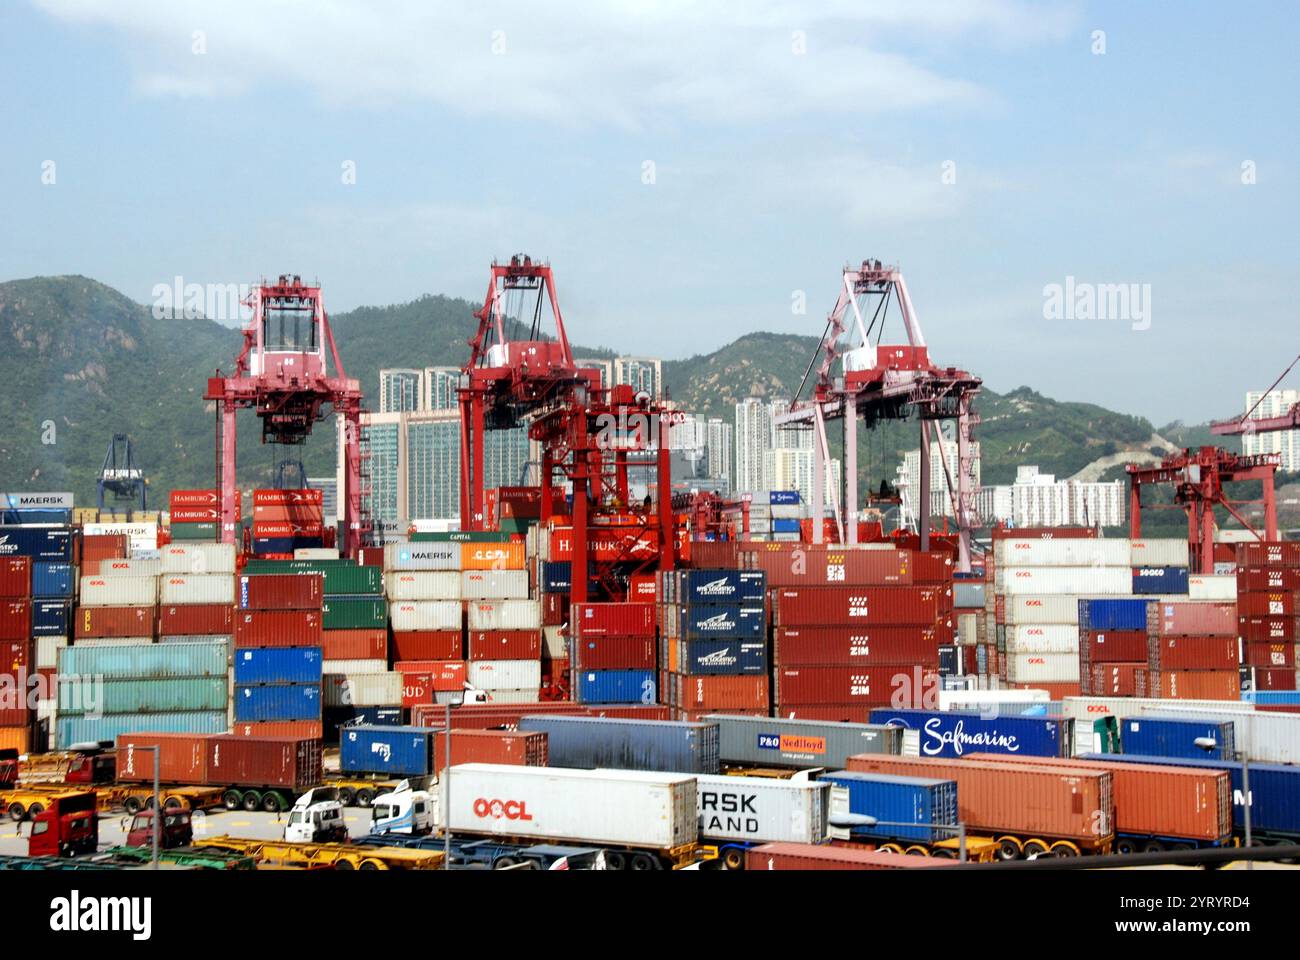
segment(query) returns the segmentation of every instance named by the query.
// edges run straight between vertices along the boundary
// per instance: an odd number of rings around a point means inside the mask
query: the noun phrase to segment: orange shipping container
[[[461,544],[461,570],[525,570],[525,545],[521,542],[495,543],[480,543],[466,542]]]
[[[237,723],[232,728],[232,735],[247,737],[263,737],[293,739],[322,739],[323,724],[319,721],[268,721],[253,723]]]
[[[20,754],[29,752],[32,743],[30,726],[20,726],[18,727],[0,727],[0,749],[16,749]]]
[[[876,850],[866,850],[853,847],[777,842],[754,847],[745,852],[747,871],[776,870],[810,871],[815,870],[876,870],[950,867],[955,865],[954,861],[935,857],[921,857]]]
[[[1213,700],[1229,700],[1238,701],[1240,697],[1240,676],[1238,670],[1220,671],[1158,671],[1147,670],[1136,673],[1136,696],[1146,698]]]

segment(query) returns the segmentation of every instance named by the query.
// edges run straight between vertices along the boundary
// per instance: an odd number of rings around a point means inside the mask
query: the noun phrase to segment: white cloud
[[[883,46],[894,39],[923,47],[929,39],[1019,44],[1059,39],[1071,21],[1070,8],[1044,8],[1011,0],[889,0],[867,3],[845,0],[803,5],[773,0],[592,2],[433,4],[419,0],[395,0],[382,4],[325,0],[311,3],[229,0],[217,5],[175,0],[33,0],[44,11],[69,23],[116,28],[129,40],[138,89],[145,95],[219,95],[285,82],[301,85],[327,101],[364,105],[387,100],[431,101],[463,114],[510,115],[570,124],[597,123],[635,130],[666,116],[728,123],[843,110],[871,113],[941,104],[977,102],[984,95],[977,85],[938,72]],[[795,30],[806,36],[807,53],[792,52]],[[192,53],[195,30],[203,30],[206,53]]]

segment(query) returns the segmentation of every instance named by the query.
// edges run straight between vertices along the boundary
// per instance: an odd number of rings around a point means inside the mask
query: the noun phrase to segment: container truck
[[[160,850],[167,850],[189,846],[193,839],[192,816],[189,810],[172,810],[164,812],[158,840]],[[127,828],[126,847],[152,847],[155,824],[154,810],[150,809],[139,812],[133,815]]]
[[[62,791],[49,796],[46,808],[34,815],[28,842],[28,855],[69,857],[97,852],[99,839],[96,796],[94,791]]]
[[[283,833],[283,839],[292,842],[327,843],[346,843],[349,839],[349,834],[343,818],[343,806],[339,801],[337,789],[332,787],[313,787],[296,800],[292,808]]]
[[[371,834],[402,834],[416,836],[428,835],[435,826],[433,795],[428,791],[414,788],[409,780],[403,780],[391,791],[376,796],[371,807],[372,815]]]
[[[744,869],[746,849],[757,844],[781,841],[804,843],[826,842],[831,783],[823,781],[718,775],[701,775],[696,778],[700,839],[718,847],[717,863],[724,870]]]

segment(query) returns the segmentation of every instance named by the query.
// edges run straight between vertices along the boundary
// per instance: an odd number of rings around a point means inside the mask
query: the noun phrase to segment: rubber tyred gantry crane
[[[338,491],[344,514],[344,542],[340,548],[350,557],[370,541],[371,524],[363,501],[360,423],[363,397],[359,381],[347,378],[330,328],[319,285],[303,285],[299,276],[281,275],[275,283],[260,283],[243,303],[253,311],[233,373],[209,378],[205,399],[217,403],[217,490],[222,542],[237,542],[238,530],[236,414],[241,409],[252,408],[262,423],[262,443],[301,445],[328,412],[344,417],[345,489]]]

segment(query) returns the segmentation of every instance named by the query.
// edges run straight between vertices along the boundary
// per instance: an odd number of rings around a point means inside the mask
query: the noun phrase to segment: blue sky
[[[1266,387],[1300,349],[1292,294],[1297,285],[1296,7],[1282,3],[1124,4],[830,0],[822,2],[471,3],[41,0],[0,6],[0,210],[0,279],[59,273],[86,273],[145,303],[158,282],[232,283],[289,270],[322,280],[330,309],[405,301],[426,292],[481,298],[489,261],[522,250],[554,262],[571,339],[670,358],[710,351],[751,329],[820,334],[844,263],[868,256],[901,263],[934,357],[975,371],[996,391],[1024,384],[1061,399],[1089,400],[1154,419],[1194,422],[1239,411],[1247,389]],[[1150,284],[1150,329],[1135,330],[1129,319],[1046,319],[1043,287],[1075,282]],[[807,314],[791,312],[794,291],[807,293]],[[41,183],[44,161],[55,161],[55,184]],[[355,163],[356,183],[342,183],[346,161]]]

